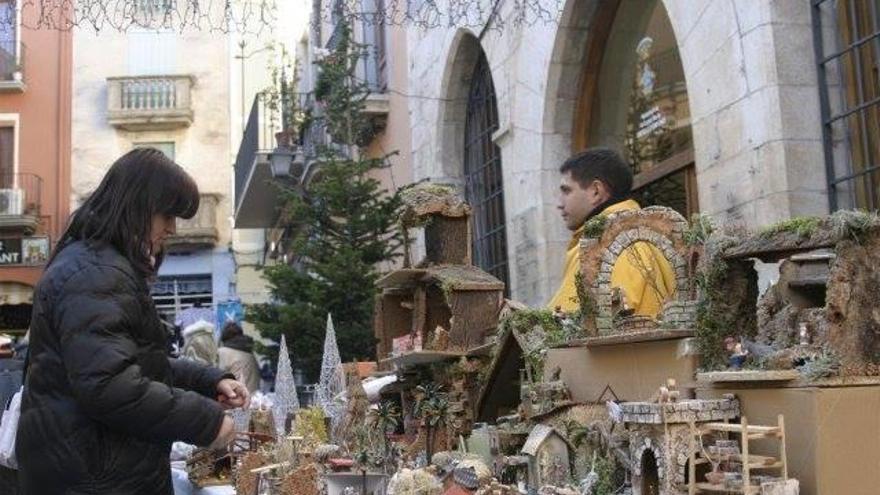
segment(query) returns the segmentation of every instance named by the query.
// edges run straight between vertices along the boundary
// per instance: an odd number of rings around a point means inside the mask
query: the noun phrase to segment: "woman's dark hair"
[[[240,325],[234,321],[228,321],[223,327],[220,338],[221,342],[225,342],[229,340],[238,336],[243,335],[243,331]]]
[[[60,252],[75,241],[91,241],[104,242],[113,246],[132,263],[136,271],[146,278],[153,276],[158,270],[163,253],[149,253],[149,239],[153,216],[159,214],[188,219],[195,215],[199,206],[199,192],[195,181],[178,165],[171,160],[162,152],[154,148],[136,148],[117,159],[110,168],[97,188],[71,217],[68,227],[61,237],[49,262],[51,264]],[[155,263],[151,263],[150,254],[155,258]]]

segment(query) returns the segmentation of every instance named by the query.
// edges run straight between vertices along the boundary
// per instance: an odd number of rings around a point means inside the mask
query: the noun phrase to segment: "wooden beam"
[[[636,191],[656,181],[673,174],[681,170],[694,165],[694,155],[693,150],[688,149],[672,156],[650,168],[649,170],[639,173],[634,177],[632,190]]]

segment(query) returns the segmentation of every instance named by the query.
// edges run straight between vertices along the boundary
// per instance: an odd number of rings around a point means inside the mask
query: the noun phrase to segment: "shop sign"
[[[45,264],[48,261],[50,245],[48,237],[26,237],[22,238],[0,238],[0,266],[17,266],[22,265],[29,266]]]

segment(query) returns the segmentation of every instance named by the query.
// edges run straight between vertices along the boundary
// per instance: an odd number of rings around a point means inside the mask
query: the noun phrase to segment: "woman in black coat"
[[[96,190],[74,214],[36,288],[30,334],[30,354],[16,445],[21,489],[27,495],[82,494],[172,494],[169,457],[171,442],[179,440],[198,445],[223,447],[233,438],[232,420],[224,414],[224,408],[247,406],[248,394],[244,386],[219,370],[168,358],[166,351],[166,334],[149,295],[148,281],[158,272],[164,239],[175,232],[175,218],[191,218],[198,210],[199,196],[195,182],[184,170],[155,149],[135,149],[115,162]]]

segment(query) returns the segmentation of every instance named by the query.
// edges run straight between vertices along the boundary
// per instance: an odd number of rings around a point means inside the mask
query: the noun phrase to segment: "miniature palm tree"
[[[449,405],[446,396],[442,391],[442,386],[435,383],[428,383],[416,387],[414,394],[415,402],[413,408],[413,417],[420,419],[426,434],[426,454],[429,461],[433,453],[434,433],[436,428],[441,426],[445,423]]]
[[[388,438],[388,434],[393,431],[399,426],[401,417],[401,412],[399,408],[395,403],[388,401],[384,401],[377,405],[377,409],[371,409],[369,413],[370,417],[370,421],[373,427],[374,431],[378,432],[382,439],[384,462],[386,467],[393,461],[391,449]]]

